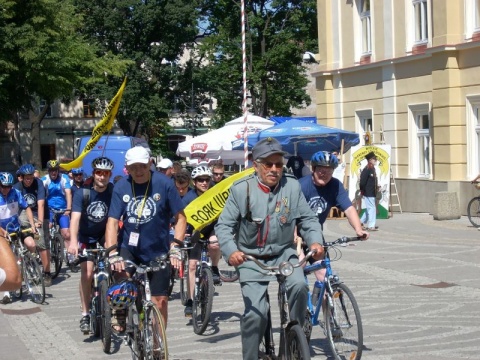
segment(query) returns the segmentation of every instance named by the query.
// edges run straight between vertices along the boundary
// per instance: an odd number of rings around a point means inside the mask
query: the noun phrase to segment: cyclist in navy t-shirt
[[[92,162],[92,185],[77,189],[73,199],[70,227],[71,238],[69,252],[75,257],[79,256],[79,261],[81,269],[80,288],[80,295],[82,311],[82,316],[80,320],[80,330],[84,333],[88,333],[90,329],[90,315],[91,284],[93,279],[94,265],[92,257],[86,257],[81,254],[82,250],[96,248],[98,243],[103,246],[104,244],[105,229],[107,222],[112,193],[113,184],[109,183],[114,165],[110,158],[102,157],[97,157]]]
[[[118,181],[114,187],[105,236],[107,248],[117,243],[117,235],[119,220],[123,218],[123,226],[121,234],[119,253],[121,259],[113,259],[117,254],[111,253],[111,263],[115,263],[116,271],[124,269],[123,259],[127,259],[136,263],[147,264],[159,256],[169,253],[172,265],[176,267],[180,266],[179,256],[180,252],[174,245],[170,246],[169,237],[169,231],[171,215],[176,215],[175,238],[183,241],[186,228],[186,218],[183,211],[184,205],[172,180],[159,172],[150,170],[151,160],[148,152],[144,147],[138,146],[128,150],[125,156],[126,164],[129,176]],[[152,300],[160,311],[167,325],[168,301],[168,293],[170,274],[170,266],[149,274],[151,281],[151,290]],[[124,324],[120,324],[116,330],[120,332]]]
[[[336,156],[328,152],[319,151],[313,155],[311,159],[312,175],[303,177],[299,180],[302,191],[310,207],[317,215],[322,228],[327,217],[331,207],[335,206],[344,212],[350,224],[358,237],[363,237],[365,241],[369,236],[368,232],[363,230],[358,214],[350,199],[342,183],[337,179],[333,177],[333,173],[338,164],[338,160]],[[324,277],[325,269],[314,272],[318,280],[322,281]]]

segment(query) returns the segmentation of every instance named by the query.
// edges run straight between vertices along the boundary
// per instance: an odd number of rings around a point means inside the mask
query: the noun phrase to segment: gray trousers
[[[267,325],[268,304],[266,300],[266,293],[269,282],[265,281],[259,282],[250,281],[241,283],[241,289],[245,306],[245,311],[241,321],[242,348],[243,360],[258,360],[258,349]],[[303,268],[296,268],[293,274],[288,277],[286,281],[288,301],[290,308],[290,314],[291,320],[296,320],[302,327],[305,319],[305,313],[307,305],[308,290],[303,273]],[[272,304],[277,298],[277,290],[269,295]],[[272,328],[276,328],[281,324],[272,324]]]

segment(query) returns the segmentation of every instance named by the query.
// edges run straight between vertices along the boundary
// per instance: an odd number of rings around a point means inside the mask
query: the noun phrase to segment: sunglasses
[[[182,187],[183,186],[177,185],[176,186],[176,187],[178,191],[182,191],[186,190],[189,186],[187,183],[186,185]]]
[[[216,176],[222,176],[225,174],[223,173],[215,173],[214,171],[213,175]]]
[[[201,183],[210,182],[210,178],[197,178],[199,179],[195,179],[195,181]]]
[[[279,169],[283,169],[284,163],[282,162],[272,163],[274,162],[266,162],[268,161],[263,162],[257,161],[257,163],[261,164],[265,169],[270,170],[275,165],[276,168]]]
[[[94,173],[95,175],[100,176],[109,176],[111,173],[111,171],[107,170],[95,170]]]
[[[12,185],[0,185],[1,188],[4,189],[11,189],[12,187]]]
[[[84,175],[80,173],[79,174],[75,174],[72,176],[82,176]]]

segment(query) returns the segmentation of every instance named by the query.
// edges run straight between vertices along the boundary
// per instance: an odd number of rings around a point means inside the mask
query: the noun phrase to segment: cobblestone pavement
[[[359,304],[364,327],[364,351],[362,359],[381,360],[424,360],[479,359],[480,319],[480,234],[463,216],[460,220],[435,221],[427,214],[396,214],[390,219],[377,221],[381,231],[373,233],[369,241],[340,249],[342,257],[332,265],[343,281],[353,290]],[[99,340],[79,332],[80,306],[78,291],[79,273],[62,272],[52,287],[48,288],[46,302],[42,305],[35,304],[24,298],[7,305],[0,305],[0,348],[4,359],[129,359],[131,354],[121,339],[114,338],[111,354],[103,354]],[[189,320],[184,318],[176,287],[170,302],[168,340],[171,359],[241,359],[240,320],[243,306],[238,283],[226,283],[216,289],[211,324],[203,336],[195,335]],[[332,240],[341,235],[353,235],[347,220],[328,220],[325,229],[326,240]],[[322,333],[318,329],[312,337],[312,356],[317,359],[330,359]],[[275,284],[270,289],[275,294]]]

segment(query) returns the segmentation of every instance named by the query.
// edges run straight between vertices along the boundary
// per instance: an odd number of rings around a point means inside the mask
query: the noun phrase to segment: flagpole
[[[241,20],[242,42],[242,60],[243,82],[243,96],[242,109],[244,117],[244,165],[246,169],[248,165],[248,122],[247,99],[247,85],[246,62],[246,39],[245,32],[245,0],[241,0]]]

